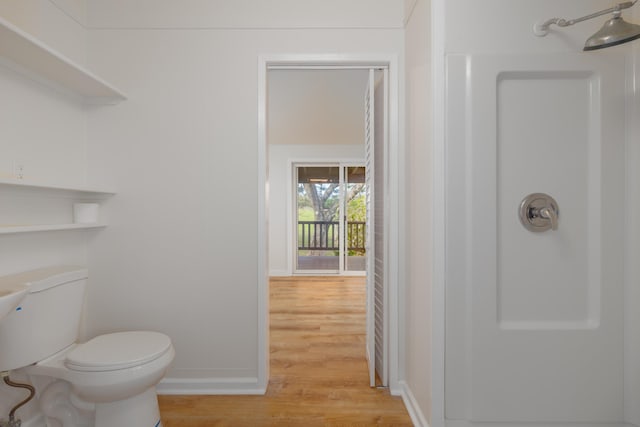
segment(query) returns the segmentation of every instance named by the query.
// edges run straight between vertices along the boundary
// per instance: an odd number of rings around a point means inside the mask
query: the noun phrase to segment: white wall
[[[364,139],[364,94],[368,79],[368,70],[363,69],[335,70],[287,70],[269,70],[268,75],[268,137],[268,144],[322,144],[345,145],[361,144]]]
[[[87,24],[88,0],[48,0],[53,4],[64,12],[68,16],[75,21],[81,25],[86,28]],[[83,38],[83,41],[86,42],[86,38]]]
[[[625,400],[624,404],[625,414],[625,420],[636,425],[640,425],[640,407],[637,403],[640,399],[640,337],[637,332],[640,328],[640,266],[637,261],[640,256],[640,220],[637,213],[640,208],[640,177],[637,165],[640,164],[640,122],[637,118],[640,114],[640,94],[639,90],[640,68],[640,46],[636,40],[631,46],[633,53],[627,71],[631,77],[629,86],[634,91],[628,100],[627,125],[627,149],[626,153],[627,167],[626,181],[627,185],[627,201],[626,220],[627,234],[625,266],[626,283],[625,290],[625,391]],[[640,10],[637,6],[632,9],[632,14],[626,13],[624,18],[633,23],[638,23],[640,19]]]
[[[607,17],[590,20],[562,29],[554,26],[546,37],[537,37],[532,33],[533,24],[555,17],[570,19],[586,15],[612,6],[612,2],[607,0],[488,0],[480,3],[473,0],[452,0],[445,2],[445,47],[447,53],[496,52],[521,53],[526,52],[575,52],[581,50],[585,40],[602,26]]]
[[[640,426],[640,407],[637,403],[640,399],[640,336],[637,332],[640,328],[640,266],[637,261],[640,257],[640,219],[637,214],[640,207],[640,177],[638,167],[640,163],[640,122],[638,118],[640,114],[640,46],[637,41],[632,44],[633,55],[628,72],[632,76],[632,84],[628,85],[633,89],[633,96],[629,98],[627,117],[627,128],[628,132],[626,157],[627,163],[627,198],[627,252],[625,261],[626,269],[625,306],[625,419],[629,422]],[[633,18],[626,18],[631,22],[638,23],[640,19],[640,10],[636,6],[633,10]]]
[[[322,162],[357,161],[364,162],[364,145],[275,145],[271,144],[269,150],[269,274],[273,276],[283,276],[290,275],[293,270],[293,258],[292,245],[293,239],[291,227],[293,214],[292,209],[292,162]]]
[[[98,236],[92,247],[90,264],[96,284],[89,294],[90,333],[119,329],[148,328],[167,332],[173,339],[178,353],[167,386],[217,391],[237,388],[255,391],[255,378],[258,374],[257,183],[257,76],[259,54],[294,53],[386,53],[402,55],[403,30],[96,30],[91,32],[89,63],[129,94],[129,100],[115,108],[90,116],[89,129],[91,140],[89,163],[93,177],[101,183],[113,174],[118,195],[109,202],[110,227]]]
[[[86,111],[83,105],[72,96],[55,90],[51,87],[34,81],[22,73],[16,72],[10,62],[0,62],[0,91],[3,95],[0,105],[3,136],[0,140],[0,180],[15,176],[17,165],[23,165],[24,179],[47,180],[60,184],[83,185],[86,179],[85,149],[86,137]],[[78,64],[84,64],[86,57],[86,30],[48,0],[11,0],[0,2],[0,17],[35,37]]]
[[[86,29],[78,19],[83,18],[87,0],[58,0],[54,2],[47,0],[3,0],[0,4],[0,16],[4,19],[19,27],[44,42],[55,50],[79,64],[85,64],[86,54]]]
[[[24,178],[54,185],[83,186],[86,182],[86,108],[74,97],[57,91],[48,86],[34,81],[14,71],[3,63],[0,67],[0,125],[0,179],[12,179],[16,163],[24,166]],[[86,264],[86,245],[94,236],[94,232],[62,232],[6,235],[0,236],[0,276],[54,264]],[[85,63],[86,30],[47,0],[20,0],[0,2],[0,17],[41,39],[51,47],[80,63]],[[45,191],[16,190],[5,187],[0,189],[0,224],[71,222],[70,200]],[[12,407],[24,398],[24,390],[9,389],[3,382],[0,386],[0,418],[7,414]],[[18,413],[24,421],[36,413],[35,404],[31,403]],[[25,379],[19,372],[11,375],[16,380]]]
[[[406,122],[407,129],[406,212],[406,226],[407,234],[406,249],[405,328],[405,386],[408,394],[412,396],[419,425],[427,425],[431,418],[431,314],[432,260],[432,185],[431,106],[430,19],[430,0],[418,0],[407,24],[405,37],[407,110]]]

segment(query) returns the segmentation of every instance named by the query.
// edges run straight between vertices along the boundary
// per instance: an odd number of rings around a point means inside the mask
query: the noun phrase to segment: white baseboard
[[[157,385],[157,393],[167,395],[261,395],[266,393],[266,388],[260,385],[257,378],[249,377],[241,377],[239,378],[165,378]]]
[[[408,384],[404,381],[399,381],[401,389],[401,396],[409,414],[412,421],[415,427],[429,427],[429,423],[427,421],[425,416],[422,412]]]
[[[287,277],[292,275],[290,270],[270,270],[269,273],[269,277]]]
[[[572,422],[551,423],[547,422],[542,423],[538,422],[475,422],[460,420],[449,420],[444,423],[448,427],[479,427],[477,426],[485,427],[638,427],[634,425],[626,423],[594,423]]]

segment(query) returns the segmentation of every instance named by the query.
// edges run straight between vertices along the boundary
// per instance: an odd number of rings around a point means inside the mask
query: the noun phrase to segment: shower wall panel
[[[624,57],[614,53],[596,57],[584,55],[455,55],[448,58],[449,117],[461,117],[460,122],[450,123],[448,138],[448,205],[448,241],[446,343],[446,418],[472,422],[609,423],[623,422],[623,379],[624,135]],[[547,193],[557,201],[559,209],[558,230],[531,232],[520,223],[519,209],[522,199],[530,193]]]
[[[499,328],[506,330],[553,330],[594,329],[600,321],[600,231],[598,227],[599,195],[595,192],[589,193],[589,178],[598,183],[601,174],[599,162],[599,138],[591,138],[599,121],[599,105],[598,76],[593,73],[567,71],[533,72],[501,72],[497,78],[496,168],[497,178],[497,315]],[[533,233],[525,229],[519,221],[517,207],[525,195],[539,192],[549,194],[561,203],[561,227],[555,232]]]

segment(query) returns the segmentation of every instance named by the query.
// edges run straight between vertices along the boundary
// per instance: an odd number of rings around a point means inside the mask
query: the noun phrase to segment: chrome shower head
[[[640,25],[633,24],[626,22],[621,16],[621,14],[618,10],[611,19],[607,20],[600,30],[594,34],[585,42],[584,51],[590,51],[609,47],[621,44],[640,38]]]
[[[639,0],[627,1],[629,2],[620,3],[613,7],[582,17],[570,20],[555,18],[550,19],[542,23],[538,23],[534,25],[534,33],[538,36],[544,36],[548,33],[550,25],[556,25],[560,27],[565,27],[600,16],[605,14],[612,13],[613,17],[604,23],[601,29],[589,38],[586,42],[583,50],[586,51],[596,50],[622,44],[640,38],[640,25],[631,24],[626,22],[621,16],[621,11],[631,7]]]

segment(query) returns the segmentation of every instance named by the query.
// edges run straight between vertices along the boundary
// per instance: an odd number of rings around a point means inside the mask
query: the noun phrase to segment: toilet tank
[[[19,307],[0,321],[0,371],[6,371],[23,367],[44,359],[74,343],[78,336],[88,272],[85,268],[76,266],[58,266],[29,271],[9,276],[0,277],[0,283],[11,283],[26,284],[29,290]]]

